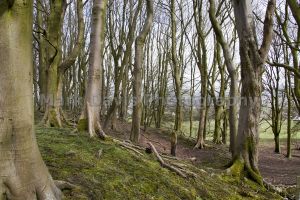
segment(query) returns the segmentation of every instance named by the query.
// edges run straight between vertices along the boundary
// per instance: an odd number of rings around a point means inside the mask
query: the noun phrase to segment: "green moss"
[[[67,199],[105,199],[109,200],[128,199],[146,199],[173,199],[197,200],[206,199],[254,199],[280,199],[280,197],[261,189],[258,185],[255,187],[232,176],[219,175],[217,172],[213,174],[204,171],[199,168],[192,165],[188,162],[179,161],[186,165],[188,169],[198,174],[198,177],[194,179],[184,179],[166,169],[162,168],[153,155],[144,154],[144,156],[138,156],[131,152],[122,148],[118,145],[111,141],[104,141],[89,138],[87,133],[78,135],[71,134],[71,129],[47,128],[37,127],[37,137],[41,152],[46,163],[54,179],[59,180],[66,180],[72,183],[80,186],[80,189],[72,191],[63,191]],[[96,155],[101,148],[103,153],[99,160]]]
[[[49,112],[49,117],[48,115],[49,119],[49,125],[52,127],[60,127],[60,123],[58,121],[58,117],[57,119],[58,112],[57,114],[56,109],[50,109]]]
[[[86,119],[80,119],[78,122],[78,123],[77,127],[78,131],[84,131],[88,130],[88,120]]]
[[[236,159],[233,164],[229,169],[228,171],[229,173],[230,174],[237,177],[242,177],[244,169],[244,162],[242,160],[238,159]]]

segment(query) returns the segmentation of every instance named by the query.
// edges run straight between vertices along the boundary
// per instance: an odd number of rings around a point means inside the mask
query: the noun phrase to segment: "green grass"
[[[71,134],[71,129],[44,128],[39,126],[36,128],[38,143],[43,157],[54,179],[68,181],[76,185],[80,186],[80,188],[72,191],[64,191],[65,198],[70,200],[93,199],[105,199],[112,200],[125,199],[132,200],[136,199],[140,200],[179,199],[191,200],[210,199],[280,199],[280,197],[267,191],[249,180],[242,180],[210,171],[209,173],[187,163],[188,168],[198,174],[198,178],[194,179],[185,179],[161,167],[152,155],[144,154],[140,156],[121,148],[119,145],[108,141],[106,142],[95,139],[91,139],[83,133],[77,135]],[[95,154],[101,149],[103,150],[103,154],[99,160]]]
[[[274,136],[271,128],[269,128],[269,124],[265,121],[263,121],[260,125],[260,138],[262,141],[266,141],[273,140]],[[199,122],[197,121],[193,121],[192,132],[191,136],[190,133],[190,122],[185,120],[182,124],[182,132],[185,136],[195,138],[197,138],[197,134]],[[213,136],[214,126],[214,120],[209,120],[207,125],[208,133],[207,140],[212,140]],[[287,124],[285,120],[282,125],[280,137],[282,139],[286,139],[287,137]],[[292,139],[296,140],[300,140],[300,131],[295,131],[292,135]],[[173,122],[164,122],[162,127],[172,129],[173,125]],[[296,122],[292,122],[292,127],[294,127]]]

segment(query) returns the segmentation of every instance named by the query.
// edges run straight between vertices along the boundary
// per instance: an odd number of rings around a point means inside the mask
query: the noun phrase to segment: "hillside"
[[[64,190],[64,194],[66,198],[71,200],[90,199],[166,199],[231,199],[282,199],[277,195],[269,192],[251,181],[246,179],[242,180],[222,174],[210,168],[205,168],[201,169],[192,165],[187,161],[175,161],[181,165],[197,174],[197,178],[182,178],[166,169],[161,167],[154,155],[150,155],[143,152],[143,156],[122,147],[118,144],[112,141],[101,141],[97,139],[91,139],[83,133],[77,134],[70,129],[45,128],[38,125],[36,129],[38,142],[43,157],[52,175],[55,180],[63,180],[78,186],[76,189],[68,190]],[[100,149],[102,152],[101,156],[98,155]]]

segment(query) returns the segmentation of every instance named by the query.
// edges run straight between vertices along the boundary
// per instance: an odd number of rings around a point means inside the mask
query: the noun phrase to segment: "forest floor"
[[[274,153],[274,140],[270,139],[261,139],[259,147],[259,167],[262,175],[266,181],[276,185],[284,185],[288,186],[292,185],[296,185],[296,177],[300,175],[300,150],[295,149],[296,145],[292,145],[292,153],[293,157],[290,159],[286,158],[286,145],[285,139],[281,139],[281,154]],[[196,158],[195,165],[207,167],[219,170],[224,170],[226,165],[229,163],[231,156],[228,145],[218,145],[211,143],[213,142],[206,141],[207,145],[205,149],[192,149],[195,142],[191,139],[179,136],[177,150],[177,156],[185,159]],[[141,145],[146,146],[149,141],[153,143],[161,153],[170,154],[170,132],[166,129],[147,128],[146,132],[142,130]],[[130,134],[131,125],[127,123],[119,123],[118,131],[113,131],[109,130],[109,133],[115,136],[126,140],[129,139]]]
[[[48,128],[36,125],[37,140],[43,157],[54,179],[66,181],[78,186],[72,190],[67,189],[63,191],[66,200],[116,200],[120,199],[137,200],[161,200],[166,199],[179,200],[240,199],[282,199],[282,197],[268,190],[245,178],[241,179],[225,174],[224,167],[230,159],[230,154],[226,145],[217,145],[207,142],[208,146],[202,150],[193,150],[194,141],[180,137],[178,147],[178,160],[173,160],[167,157],[164,158],[167,163],[175,163],[198,176],[194,178],[183,178],[160,166],[153,154],[148,154],[143,151],[137,153],[123,147],[116,142],[111,140],[105,141],[89,138],[87,132],[76,133],[73,128]],[[262,147],[265,152],[262,156],[274,161],[273,164],[261,162],[263,174],[271,182],[273,179],[280,180],[279,184],[294,184],[294,180],[290,181],[296,175],[290,175],[288,167],[283,164],[284,156],[281,161],[272,154],[271,146]],[[169,155],[169,130],[148,128],[146,132],[142,132],[140,145],[146,147],[146,143],[150,141],[160,153]],[[107,134],[121,140],[128,140],[130,132],[130,123],[118,123],[118,131],[106,130]],[[296,189],[293,187],[287,191],[287,197],[292,197]],[[290,161],[297,165],[299,157],[295,157]],[[300,172],[293,167],[295,173]],[[281,175],[283,179],[278,179]],[[194,157],[195,161],[190,160]],[[273,169],[277,170],[272,173]]]

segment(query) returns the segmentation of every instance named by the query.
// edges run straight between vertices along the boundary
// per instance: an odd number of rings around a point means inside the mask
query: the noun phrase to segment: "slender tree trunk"
[[[229,116],[230,138],[230,150],[232,154],[232,157],[236,156],[235,155],[235,149],[237,130],[237,102],[236,100],[238,92],[237,79],[236,70],[232,61],[232,56],[230,56],[230,49],[228,44],[226,41],[221,28],[220,24],[217,20],[216,15],[215,1],[213,0],[209,0],[210,4],[209,13],[210,20],[216,36],[217,41],[221,45],[223,52],[224,57],[226,66],[228,71],[231,83],[230,84],[230,93],[229,112]]]
[[[43,199],[41,200],[51,199],[56,200],[61,199],[61,193],[56,187],[41,157],[35,137],[34,130],[33,94],[32,47],[32,0],[16,0],[14,1],[2,1],[0,12],[0,81],[0,148],[0,199]]]
[[[275,151],[273,152],[277,153],[280,153],[281,152],[280,149],[280,139],[279,134],[276,134],[274,138],[275,144]]]
[[[39,41],[39,69],[38,67],[39,75],[38,83],[39,85],[39,101],[40,106],[39,110],[42,112],[45,112],[45,106],[46,108],[45,102],[46,104],[45,99],[47,90],[46,85],[47,87],[47,81],[46,66],[45,43],[43,33],[43,20],[42,11],[41,13],[42,7],[41,2],[37,2],[38,6],[37,11],[37,21],[39,27],[40,27],[39,31],[42,33],[39,33],[38,37]]]
[[[194,148],[198,148],[200,149],[204,148],[205,144],[204,140],[206,136],[207,112],[207,103],[208,93],[207,88],[208,82],[207,59],[207,51],[206,44],[205,42],[206,38],[204,30],[203,15],[202,17],[203,9],[203,1],[201,0],[193,0],[194,8],[195,15],[194,16],[197,32],[197,39],[198,37],[197,46],[197,65],[199,69],[201,78],[201,84],[200,107],[200,113],[198,132],[197,142]]]
[[[134,97],[133,104],[132,125],[130,140],[135,143],[139,143],[140,131],[141,118],[142,110],[142,99],[141,97],[142,93],[141,89],[142,83],[142,69],[144,53],[144,49],[146,38],[148,35],[151,29],[153,21],[153,0],[147,0],[147,16],[146,21],[143,28],[141,32],[136,39],[135,46],[135,60],[133,76],[134,77],[133,86],[133,99]]]
[[[102,61],[103,57],[105,30],[105,20],[106,16],[107,0],[93,0],[92,21],[92,29],[90,39],[90,47],[89,68],[88,83],[84,106],[82,112],[78,125],[78,130],[88,130],[90,137],[98,136],[104,140],[107,137],[102,129],[100,122],[101,104],[101,91],[103,63]]]
[[[287,117],[287,153],[286,157],[290,159],[292,157],[291,144],[291,82],[290,73],[288,72],[286,72],[286,75],[285,80],[286,78],[285,86],[287,98]]]

